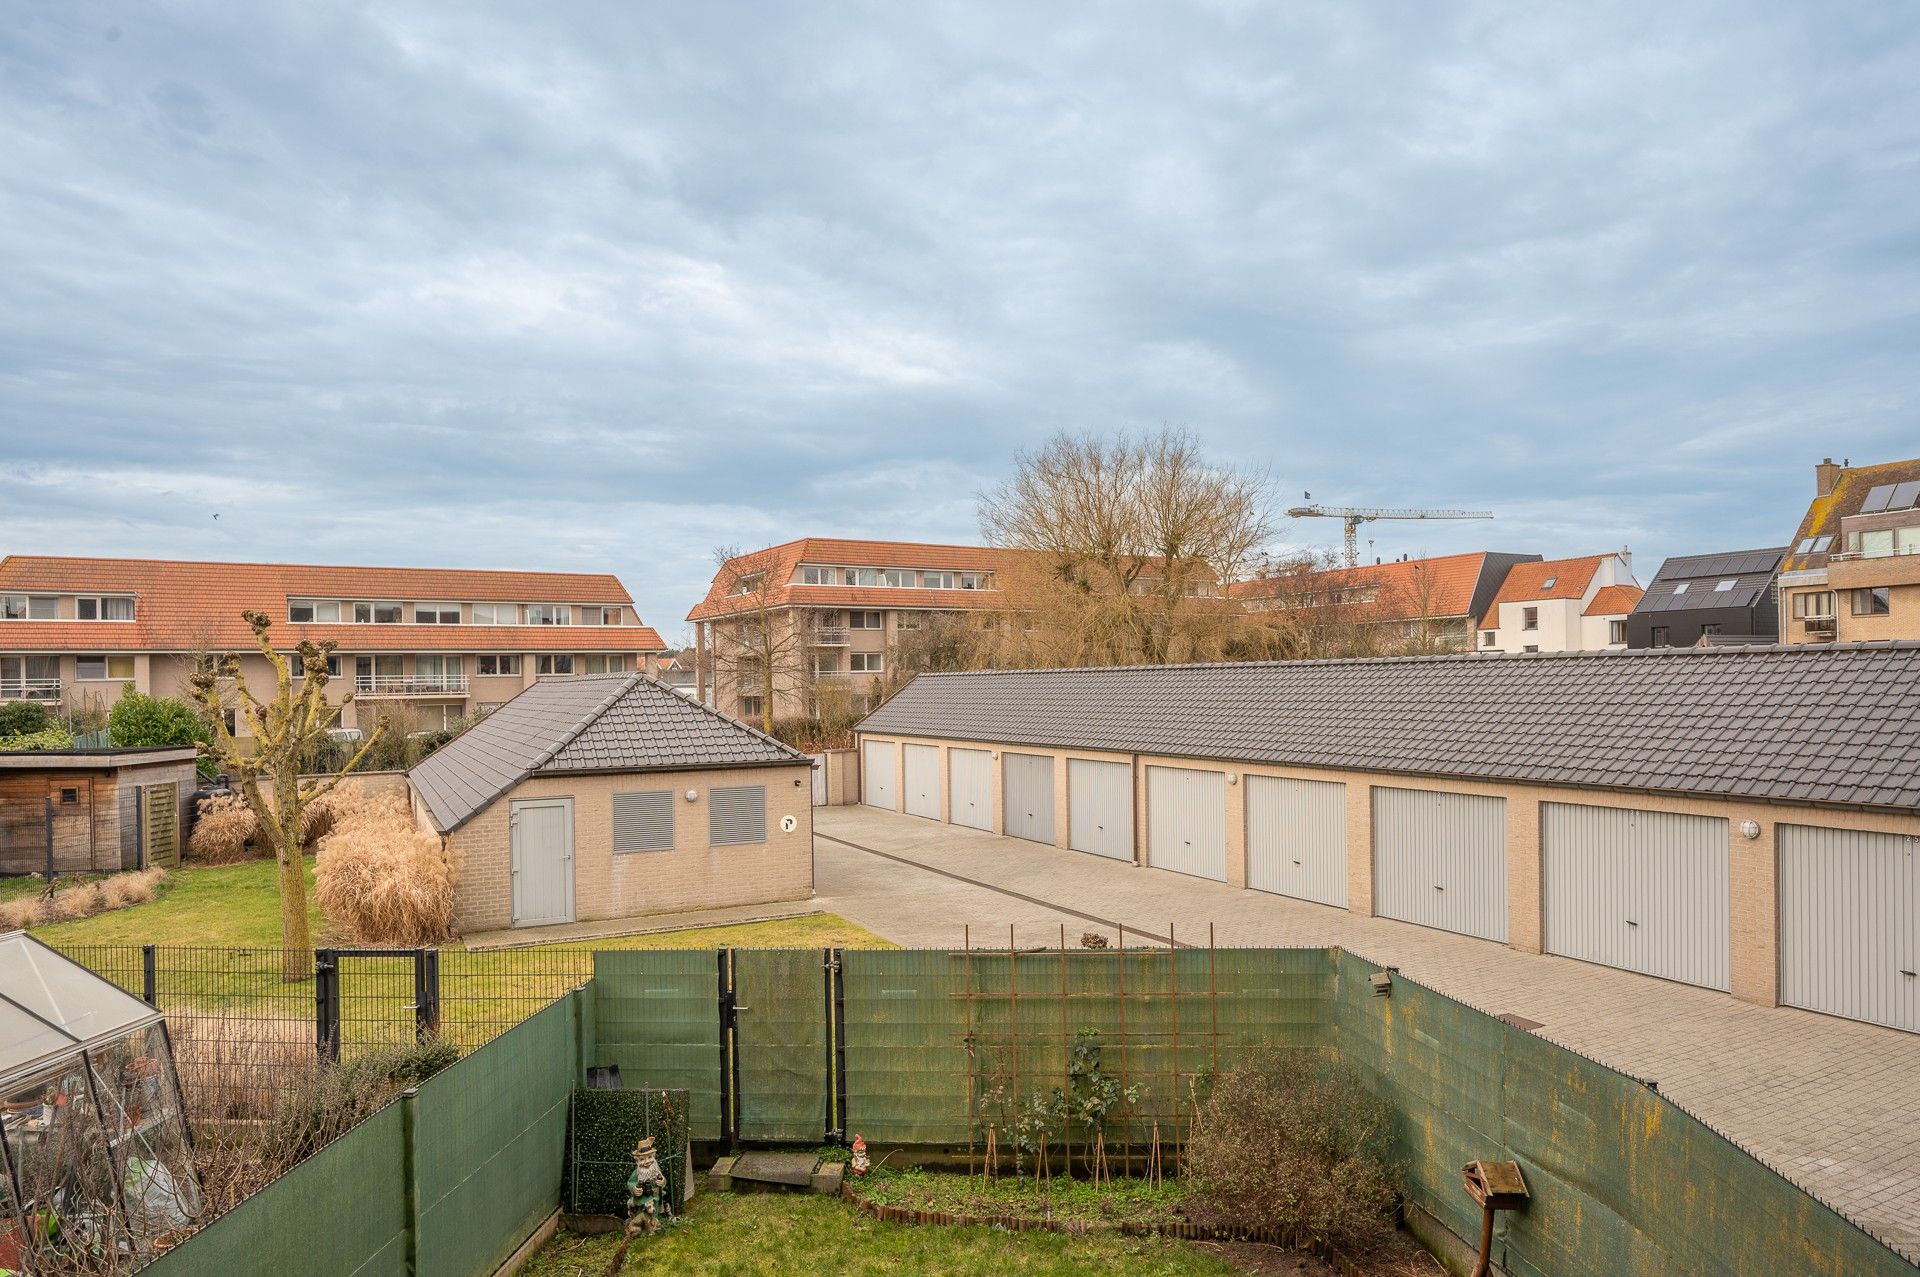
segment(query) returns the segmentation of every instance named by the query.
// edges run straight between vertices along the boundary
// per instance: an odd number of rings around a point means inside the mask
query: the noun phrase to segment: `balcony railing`
[[[847,629],[821,627],[808,631],[808,643],[817,646],[846,646],[849,642],[849,635]]]
[[[377,696],[432,696],[465,695],[468,689],[468,678],[463,675],[357,675],[355,679],[355,689],[358,694]]]
[[[1828,562],[1834,563],[1920,554],[1920,543],[1887,547],[1847,551],[1833,553],[1828,556]]]
[[[56,678],[24,678],[20,679],[0,679],[0,701],[58,701],[61,694],[61,681]]]
[[[1834,616],[1809,616],[1801,618],[1805,632],[1811,636],[1832,637],[1836,631],[1836,620]]]

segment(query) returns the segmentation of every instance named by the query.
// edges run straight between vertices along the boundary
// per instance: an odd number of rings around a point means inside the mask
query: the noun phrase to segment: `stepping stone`
[[[754,1151],[741,1154],[734,1159],[727,1176],[738,1186],[741,1181],[805,1189],[809,1187],[813,1177],[820,1167],[820,1157],[811,1153]]]

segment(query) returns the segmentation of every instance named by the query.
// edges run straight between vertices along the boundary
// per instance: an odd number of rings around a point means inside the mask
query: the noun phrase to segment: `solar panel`
[[[1891,510],[1902,510],[1912,507],[1920,496],[1920,481],[1911,481],[1902,483],[1895,488],[1887,508]]]
[[[1871,513],[1887,510],[1897,485],[1878,485],[1870,489],[1860,508],[1859,513]]]

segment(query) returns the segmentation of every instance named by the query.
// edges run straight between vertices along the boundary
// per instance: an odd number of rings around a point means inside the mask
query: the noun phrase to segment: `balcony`
[[[357,675],[354,680],[356,695],[379,697],[433,697],[466,696],[468,689],[468,678],[463,675]]]
[[[13,701],[59,701],[61,694],[61,681],[56,678],[20,678],[0,680],[0,702]]]
[[[1800,619],[1806,634],[1811,640],[1832,639],[1836,632],[1836,620],[1834,616],[1808,616]]]
[[[822,627],[812,629],[807,632],[807,642],[813,646],[847,646],[849,642],[849,632],[843,628],[828,628]]]

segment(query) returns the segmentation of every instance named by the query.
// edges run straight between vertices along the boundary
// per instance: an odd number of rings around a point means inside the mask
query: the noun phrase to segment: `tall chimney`
[[[1832,494],[1845,467],[1834,463],[1831,457],[1826,457],[1816,467],[1816,497],[1825,497]]]

